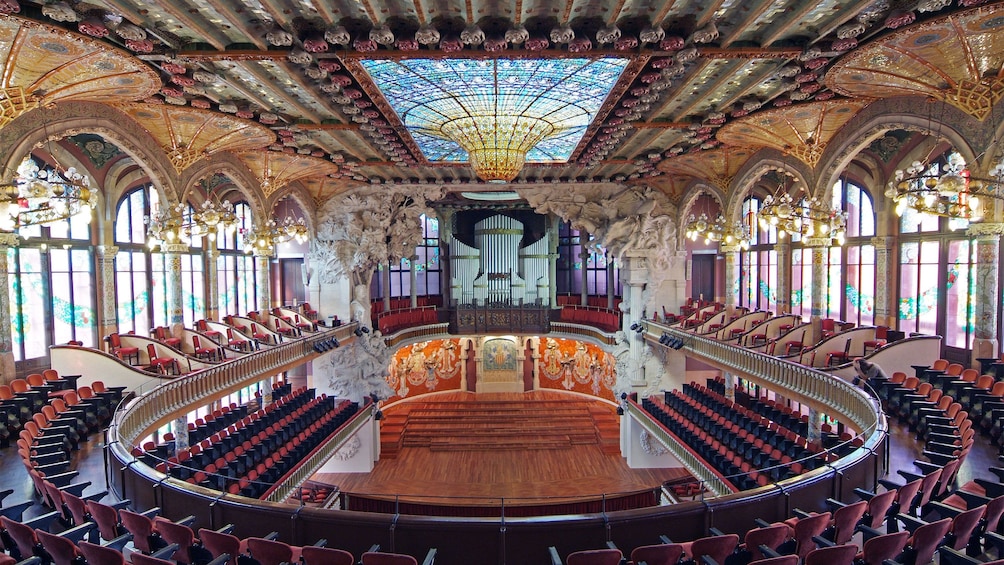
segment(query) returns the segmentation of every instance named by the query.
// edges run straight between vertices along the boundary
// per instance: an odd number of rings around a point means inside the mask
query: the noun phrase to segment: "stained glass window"
[[[220,253],[217,263],[219,313],[221,317],[228,314],[243,315],[257,308],[256,273],[253,256],[246,254],[243,250],[243,236],[252,226],[252,214],[250,206],[245,202],[239,202],[233,207],[237,218],[237,229],[232,233],[224,232],[223,236],[219,238],[217,243]]]
[[[627,64],[629,59],[612,57],[557,59],[432,59],[364,60],[360,62],[410,133],[428,160],[461,162],[468,161],[467,153],[443,131],[453,120],[471,115],[518,116],[543,120],[554,129],[527,154],[527,162],[566,162]]]

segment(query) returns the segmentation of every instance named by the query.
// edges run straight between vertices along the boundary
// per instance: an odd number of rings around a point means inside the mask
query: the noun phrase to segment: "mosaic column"
[[[892,328],[896,328],[898,316],[898,309],[895,303],[895,294],[891,284],[875,284],[874,299],[875,316],[874,321],[875,325],[882,325]],[[875,250],[875,281],[892,281],[890,274],[894,272],[895,268],[893,261],[896,242],[895,237],[873,237],[870,242]]]
[[[174,420],[172,427],[172,432],[175,437],[174,453],[176,454],[188,448],[189,446],[188,422],[187,415],[184,415]]]
[[[15,379],[16,373],[11,329],[10,298],[10,282],[8,274],[8,250],[18,245],[19,238],[16,234],[8,233],[0,233],[0,380],[5,384]]]
[[[998,274],[1000,237],[1004,230],[1004,223],[977,223],[970,226],[966,234],[975,237],[977,262],[975,268],[974,325],[974,341],[972,349],[972,366],[979,366],[978,358],[997,358],[998,344],[996,337],[997,321],[997,298],[999,283]]]
[[[630,329],[630,324],[643,320],[644,310],[644,290],[648,276],[647,261],[645,256],[626,256],[621,272],[625,275],[624,286],[628,294],[625,298],[629,304],[628,315],[623,318],[623,330],[628,337],[629,347],[629,362],[628,369],[630,376],[630,382],[633,387],[647,387],[647,381],[642,360],[646,345],[641,335]]]
[[[732,312],[736,308],[739,289],[739,282],[740,278],[739,267],[739,256],[740,246],[736,245],[721,245],[719,249],[724,255],[725,259],[724,278],[724,302],[727,311]]]
[[[724,395],[727,400],[734,401],[735,399],[735,375],[729,372],[723,372],[724,384]]]
[[[115,291],[115,259],[119,250],[118,246],[98,245],[97,252],[98,293],[101,298],[99,315],[97,326],[99,338],[109,335],[118,331],[117,316],[117,301]]]
[[[410,266],[409,270],[410,282],[410,308],[417,308],[418,305],[417,300],[417,279],[418,281],[416,266],[417,256],[409,261]]]
[[[809,416],[808,423],[807,438],[809,442],[818,443],[822,440],[822,430],[823,414],[812,408],[808,408],[808,415]]]
[[[827,276],[827,258],[830,242],[830,238],[803,238],[803,244],[812,249],[811,282],[812,304],[811,303],[812,342],[818,340],[821,335],[821,320],[826,310],[827,290],[826,286]]]
[[[777,300],[776,315],[791,313],[791,255],[792,247],[789,239],[785,239],[777,242],[775,248],[777,255],[777,274],[778,278],[777,287]]]
[[[269,268],[272,252],[271,248],[262,250],[256,247],[253,253],[255,258],[257,290],[258,303],[257,308],[260,313],[267,313],[271,307],[270,284],[270,273]]]
[[[580,241],[581,245],[579,255],[581,267],[580,274],[580,300],[579,304],[584,306],[588,304],[588,271],[587,267],[590,253],[588,247],[588,235],[580,231]]]
[[[190,247],[186,244],[165,244],[161,246],[167,260],[167,295],[169,311],[169,321],[172,334],[179,337],[184,324],[182,279],[181,272],[181,254],[188,252]]]
[[[220,253],[214,244],[205,250],[205,258],[206,262],[205,267],[206,293],[205,297],[206,313],[206,319],[216,321],[220,319],[219,312],[218,271],[218,260]]]
[[[557,308],[557,270],[559,230],[558,228],[560,220],[557,216],[550,216],[549,233],[549,260],[548,264],[549,270],[548,274],[549,278],[549,304],[551,308]]]

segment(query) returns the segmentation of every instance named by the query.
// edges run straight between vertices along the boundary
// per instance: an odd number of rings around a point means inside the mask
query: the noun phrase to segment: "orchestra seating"
[[[374,319],[380,332],[385,335],[389,335],[406,328],[423,325],[433,324],[438,322],[438,314],[435,306],[425,306],[427,307],[407,308],[382,312],[376,315]]]

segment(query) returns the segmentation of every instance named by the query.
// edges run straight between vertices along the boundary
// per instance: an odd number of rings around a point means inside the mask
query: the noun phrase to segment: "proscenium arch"
[[[16,118],[2,129],[4,134],[0,140],[0,154],[5,156],[0,164],[3,168],[3,181],[10,180],[17,165],[35,146],[45,143],[46,138],[59,139],[85,133],[94,134],[115,145],[147,173],[152,183],[168,201],[176,200],[177,178],[169,161],[154,138],[129,117],[112,106],[93,102],[73,101],[35,109]],[[120,195],[105,195],[108,201],[116,201]]]
[[[871,104],[847,123],[832,141],[820,161],[819,178],[825,190],[824,198],[831,196],[830,191],[853,159],[873,142],[893,130],[897,129],[920,133],[946,141],[964,158],[967,164],[978,164],[977,156],[982,152],[979,148],[983,145],[991,145],[993,125],[989,126],[950,106],[946,107],[937,120],[922,105],[932,103],[924,98],[911,97],[885,100]],[[1004,122],[996,131],[1004,134]],[[881,179],[883,185],[889,179]]]

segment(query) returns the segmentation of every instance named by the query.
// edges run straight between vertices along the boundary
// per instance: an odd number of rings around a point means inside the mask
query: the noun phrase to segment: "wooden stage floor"
[[[504,497],[507,505],[525,505],[598,498],[602,494],[634,492],[656,487],[668,480],[689,476],[685,469],[630,469],[619,454],[605,453],[599,439],[593,443],[574,441],[569,446],[560,448],[521,448],[515,444],[525,437],[528,445],[551,433],[561,423],[558,416],[541,417],[561,411],[554,402],[584,405],[593,412],[613,412],[614,408],[608,404],[558,392],[535,392],[531,393],[459,393],[439,394],[393,404],[385,408],[385,423],[401,419],[400,413],[428,411],[430,406],[437,407],[433,413],[440,422],[438,434],[455,436],[438,439],[441,445],[453,446],[456,437],[468,437],[479,420],[470,414],[471,402],[489,418],[505,418],[490,408],[518,402],[528,417],[519,419],[523,428],[515,437],[499,438],[500,449],[487,440],[477,447],[467,440],[458,443],[463,447],[437,449],[421,446],[409,446],[408,431],[404,431],[405,440],[394,458],[381,458],[371,473],[317,473],[312,481],[338,486],[342,492],[381,497],[401,495],[402,500],[438,504],[480,506],[497,503],[499,497]],[[457,406],[463,417],[451,418],[441,406]],[[528,423],[536,428],[525,429]]]

